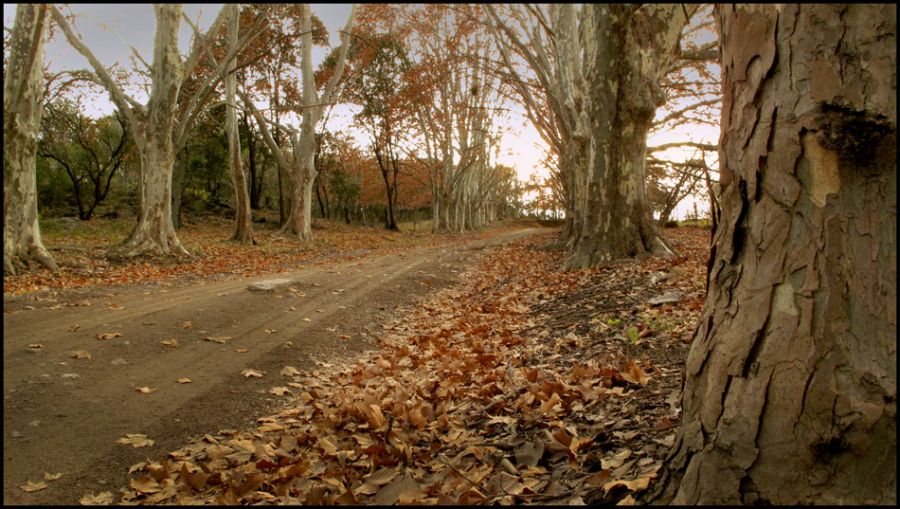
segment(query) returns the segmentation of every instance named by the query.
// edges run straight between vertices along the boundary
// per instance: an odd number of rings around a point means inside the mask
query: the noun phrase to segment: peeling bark
[[[573,252],[566,265],[571,268],[584,268],[619,259],[652,255],[674,255],[673,251],[659,234],[651,217],[646,192],[646,140],[656,109],[664,103],[665,95],[657,83],[676,55],[681,32],[688,21],[687,13],[679,5],[645,5],[638,10],[632,5],[592,5],[591,30],[594,40],[593,59],[587,73],[590,92],[591,151],[585,174],[576,174],[576,224]]]
[[[36,179],[36,161],[37,141],[43,107],[43,76],[42,67],[45,41],[49,23],[48,6],[36,4],[19,4],[16,9],[16,16],[10,39],[10,54],[4,82],[3,106],[4,110],[4,213],[4,274],[16,274],[15,263],[16,259],[37,261],[55,273],[59,266],[42,243],[38,218]]]
[[[722,124],[722,216],[715,239],[707,299],[687,362],[681,430],[651,499],[655,502],[682,504],[896,504],[896,5],[794,5],[717,6],[725,91]]]

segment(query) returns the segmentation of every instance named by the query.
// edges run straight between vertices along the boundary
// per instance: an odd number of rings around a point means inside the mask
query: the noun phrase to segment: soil
[[[270,276],[224,281],[194,280],[188,285],[175,282],[63,291],[49,297],[21,296],[4,300],[4,426],[4,504],[76,504],[84,494],[116,490],[127,482],[128,466],[175,449],[197,436],[229,428],[245,428],[281,407],[283,399],[268,392],[280,382],[279,371],[287,365],[310,372],[325,363],[353,358],[375,346],[374,331],[400,307],[409,306],[429,292],[456,283],[463,269],[491,251],[484,248],[542,231],[534,227],[448,247],[412,249],[404,253],[368,257],[350,262],[333,263]],[[116,440],[132,433],[145,435],[155,443],[146,449],[117,444]],[[63,475],[47,488],[29,493],[18,486],[42,480],[45,473]],[[291,280],[272,291],[249,291],[250,284],[275,279]],[[263,373],[261,378],[247,378],[241,373],[248,368]],[[73,358],[77,351],[88,351],[91,358]],[[103,333],[120,333],[111,339],[97,339]],[[177,340],[177,348],[160,343],[172,339]],[[142,386],[154,390],[147,395],[137,391]],[[189,377],[190,383],[176,382]]]

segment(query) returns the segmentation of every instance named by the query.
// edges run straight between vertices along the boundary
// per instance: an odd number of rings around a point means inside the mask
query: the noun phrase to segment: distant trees
[[[645,188],[646,140],[657,108],[663,104],[665,96],[660,86],[663,77],[679,63],[681,33],[697,6],[651,4],[635,5],[584,5],[561,4],[548,6],[486,6],[489,25],[501,50],[501,62],[495,68],[515,90],[534,125],[555,152],[569,220],[567,235],[572,252],[567,264],[571,267],[586,267],[614,259],[672,252],[652,222]]]
[[[87,59],[93,70],[90,74],[93,80],[108,91],[111,99],[126,120],[140,154],[141,170],[140,214],[134,229],[121,248],[121,256],[128,257],[149,254],[189,254],[178,238],[172,222],[172,174],[175,157],[188,138],[193,121],[207,105],[217,85],[223,79],[230,61],[237,56],[233,51],[212,66],[212,70],[201,77],[194,73],[199,70],[201,62],[209,56],[215,35],[221,31],[226,20],[226,9],[222,10],[205,34],[197,32],[189,55],[185,59],[178,50],[178,32],[181,23],[182,9],[180,4],[160,4],[153,7],[157,22],[153,60],[145,70],[150,79],[150,97],[144,105],[125,93],[123,88],[76,34],[66,17],[54,6],[50,7],[54,19],[72,46]],[[248,27],[236,47],[242,47],[257,34],[259,30]],[[193,78],[192,87],[182,90],[182,84]]]
[[[285,233],[296,235],[305,240],[311,239],[312,192],[317,172],[315,166],[316,136],[315,128],[321,119],[324,106],[333,100],[337,84],[341,79],[350,44],[350,32],[355,18],[356,6],[353,7],[341,35],[341,44],[334,66],[334,71],[320,94],[315,81],[311,54],[313,41],[312,14],[307,4],[301,4],[301,77],[302,85],[300,102],[297,106],[301,113],[302,121],[299,129],[272,122],[265,118],[253,102],[249,95],[243,92],[239,93],[246,107],[251,110],[267,145],[273,154],[281,172],[290,182],[290,208],[282,228]],[[273,125],[276,132],[281,132],[289,138],[290,148],[280,146],[268,123]]]
[[[38,144],[38,155],[63,171],[71,183],[72,193],[78,212],[79,219],[88,220],[92,218],[98,205],[105,200],[111,189],[113,179],[132,156],[132,146],[126,127],[126,123],[117,110],[110,115],[96,120],[91,119],[82,113],[76,103],[62,98],[46,104],[41,129],[41,138]]]
[[[344,91],[344,98],[360,106],[361,110],[355,117],[356,122],[367,132],[374,155],[383,180],[386,194],[385,229],[398,230],[395,217],[397,198],[401,138],[409,120],[403,108],[408,85],[402,77],[409,69],[410,63],[404,43],[392,34],[365,33],[352,45],[350,73]]]
[[[3,182],[4,188],[3,204],[4,234],[4,274],[16,274],[15,260],[34,260],[53,271],[58,271],[58,264],[43,245],[39,227],[35,176],[36,166],[36,152],[43,108],[43,55],[49,24],[48,6],[41,4],[17,4],[14,24],[9,41],[9,59],[4,70],[3,116],[4,160]]]

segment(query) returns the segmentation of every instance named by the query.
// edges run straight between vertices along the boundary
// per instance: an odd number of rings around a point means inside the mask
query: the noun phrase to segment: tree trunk
[[[664,94],[658,84],[659,75],[666,67],[665,62],[677,49],[681,31],[688,21],[679,5],[644,5],[637,14],[631,5],[594,5],[592,32],[597,41],[593,65],[589,66],[588,79],[591,89],[590,117],[592,126],[591,163],[587,177],[587,208],[582,217],[580,236],[575,243],[573,254],[566,264],[571,268],[584,268],[618,259],[639,257],[652,254],[672,255],[673,251],[659,234],[652,220],[645,189],[645,164],[646,140],[656,109],[664,103]]]
[[[148,102],[146,123],[135,140],[140,152],[141,165],[140,196],[141,211],[136,226],[122,247],[120,255],[127,258],[145,254],[160,255],[175,254],[190,255],[178,238],[173,225],[171,212],[172,178],[175,155],[173,139],[177,100],[182,81],[183,66],[178,47],[178,32],[181,14],[181,4],[163,4],[154,6],[157,18],[157,27],[155,39],[151,95]]]
[[[120,256],[127,258],[145,254],[156,255],[178,254],[189,255],[188,251],[182,246],[176,234],[172,220],[172,178],[174,162],[174,152],[170,134],[164,134],[161,139],[148,134],[146,143],[138,143],[141,162],[140,195],[140,212],[136,226],[121,248]]]
[[[226,133],[228,141],[228,157],[234,194],[235,220],[235,230],[231,239],[240,243],[253,244],[252,216],[246,176],[243,171],[240,138],[238,128],[236,102],[236,55],[229,64],[225,81],[227,106],[226,111]],[[232,4],[227,7],[232,11],[229,29],[229,52],[235,52],[238,43],[239,11],[239,4]]]
[[[54,272],[58,271],[58,265],[42,243],[38,218],[36,179],[36,159],[37,141],[43,107],[43,78],[42,67],[45,41],[49,19],[46,5],[30,4],[19,4],[16,9],[16,16],[10,39],[10,55],[4,81],[3,105],[4,109],[4,236],[4,273],[16,274],[14,263],[16,259],[35,260]]]
[[[722,172],[722,217],[713,250],[707,299],[686,365],[682,426],[655,493],[656,502],[683,504],[896,504],[896,5],[845,4],[717,6],[723,65]]]
[[[173,166],[172,217],[172,222],[175,229],[181,228],[181,217],[183,193],[186,186],[186,179],[187,167],[190,161],[189,150],[185,147],[180,158],[176,156],[176,160]]]

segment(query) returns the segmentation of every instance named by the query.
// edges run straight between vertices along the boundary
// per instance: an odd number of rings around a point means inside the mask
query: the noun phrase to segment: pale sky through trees
[[[75,24],[86,44],[105,65],[119,64],[131,70],[132,46],[148,63],[152,58],[152,46],[156,23],[151,4],[69,4],[70,11],[78,15]],[[540,164],[546,146],[525,116],[522,107],[509,103],[510,112],[501,121],[508,128],[501,141],[500,153],[497,162],[515,168],[519,179],[525,182],[536,169],[542,177],[548,173]],[[71,47],[59,32],[47,44],[46,59],[52,71],[89,68],[87,61]],[[329,32],[332,48],[340,44],[338,31],[346,21],[351,4],[312,4],[312,12],[322,20]],[[350,127],[354,110],[349,106],[339,106],[334,109],[327,123],[328,130],[349,130],[356,135],[358,145],[365,149],[367,139],[362,132]],[[206,29],[220,9],[222,4],[184,4],[184,12],[194,21],[199,20],[200,30]],[[84,101],[87,115],[100,116],[111,112],[113,107],[106,92],[102,91]],[[671,133],[653,133],[647,141],[650,146],[686,139],[683,131],[678,135]],[[709,127],[693,135],[695,142],[718,143],[718,128]],[[4,29],[11,29],[15,16],[15,4],[3,4]],[[183,22],[178,41],[182,51],[187,51],[191,40],[191,29]],[[694,205],[686,200],[676,210],[672,217],[682,218]],[[327,53],[323,47],[313,47],[314,65],[318,65]],[[701,211],[706,209],[706,203],[697,205]],[[141,100],[144,95],[135,92],[135,97]]]

